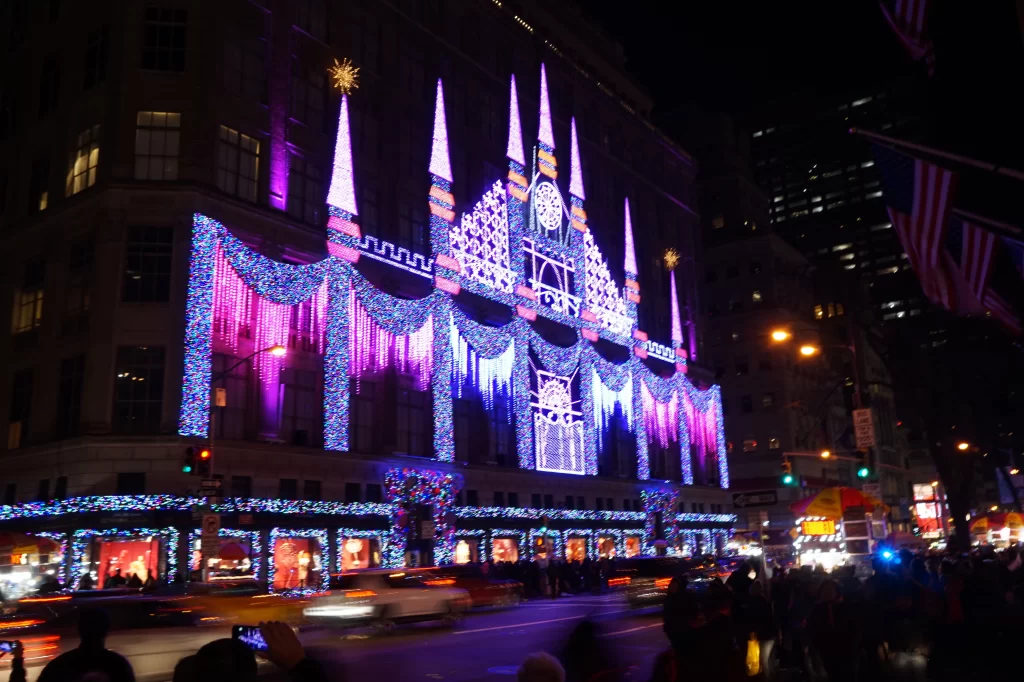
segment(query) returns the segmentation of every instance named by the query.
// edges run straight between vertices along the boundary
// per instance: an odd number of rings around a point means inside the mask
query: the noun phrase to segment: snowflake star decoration
[[[351,61],[347,58],[339,62],[335,57],[333,66],[327,69],[330,74],[333,81],[333,87],[337,88],[343,94],[351,94],[351,92],[359,87],[359,67],[354,67]]]
[[[680,260],[680,253],[674,248],[668,248],[663,255],[663,260],[667,269],[671,271],[677,266]]]

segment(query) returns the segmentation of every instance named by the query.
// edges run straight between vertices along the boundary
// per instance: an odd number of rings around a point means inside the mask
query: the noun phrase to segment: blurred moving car
[[[634,608],[648,607],[662,603],[665,599],[669,585],[675,576],[684,575],[698,586],[705,581],[705,575],[712,564],[701,559],[690,559],[675,557],[646,557],[616,562],[614,571],[608,582],[610,588],[625,588],[627,603]]]
[[[491,578],[483,572],[478,564],[463,564],[412,570],[408,573],[421,576],[427,586],[453,587],[465,590],[469,595],[472,607],[514,606],[522,602],[524,588],[523,584],[515,580]]]
[[[342,626],[369,625],[380,631],[390,631],[396,623],[435,620],[453,625],[470,605],[470,596],[466,590],[447,585],[431,585],[431,580],[419,574],[384,570],[372,570],[332,576],[330,592],[317,596],[303,610],[303,619],[308,624]]]
[[[273,620],[297,624],[302,618],[302,611],[310,602],[310,596],[283,593],[270,593],[266,584],[249,580],[224,580],[210,583],[193,582],[186,585],[180,595],[174,597],[172,591],[160,594],[159,615],[171,617],[178,613],[181,618],[186,618],[199,625],[218,625],[228,623],[255,623]]]

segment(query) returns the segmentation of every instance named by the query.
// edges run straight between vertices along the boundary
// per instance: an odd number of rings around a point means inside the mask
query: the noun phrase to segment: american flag
[[[956,311],[959,305],[956,266],[945,247],[946,236],[950,220],[952,202],[958,178],[956,173],[933,163],[909,156],[888,147],[876,144],[874,151],[882,178],[888,211],[893,225],[907,254],[909,262],[921,282],[925,294],[934,302]]]
[[[968,284],[978,301],[983,301],[998,239],[995,234],[974,223],[954,217],[951,224],[949,239],[951,253],[958,262],[960,269]]]
[[[883,14],[914,61],[924,60],[929,76],[933,75],[935,66],[934,45],[928,35],[928,20],[930,11],[929,0],[882,0],[880,4]]]

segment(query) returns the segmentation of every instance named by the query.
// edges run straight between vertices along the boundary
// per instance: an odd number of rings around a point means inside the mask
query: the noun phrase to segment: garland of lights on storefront
[[[594,532],[590,529],[582,528],[572,528],[560,530],[563,540],[564,553],[561,558],[568,560],[568,555],[569,541],[573,539],[579,539],[584,540],[585,554],[586,558],[593,559],[597,556],[593,546],[595,539],[592,537]]]
[[[60,554],[61,558],[58,565],[57,574],[57,579],[62,587],[68,587],[66,583],[66,567],[68,556],[68,533],[43,531],[44,532],[34,532],[33,535],[50,539],[59,543],[60,547]]]
[[[487,548],[488,556],[494,557],[493,543],[497,539],[507,538],[515,540],[517,544],[517,555],[520,559],[524,558],[528,551],[527,538],[527,531],[520,529],[511,529],[497,528],[495,529],[490,529],[487,536]]]
[[[267,572],[270,590],[289,594],[304,595],[314,594],[326,591],[329,587],[330,581],[330,567],[331,555],[327,529],[296,529],[275,527],[270,531],[269,540],[269,548]],[[321,554],[320,567],[320,586],[296,588],[285,590],[275,590],[273,586],[275,578],[275,554],[278,540],[293,539],[316,539]]]
[[[678,531],[676,524],[672,523],[678,504],[679,495],[676,490],[668,489],[646,489],[641,491],[642,504],[645,511],[644,555],[651,556],[656,554],[656,528],[657,514],[661,515],[665,541],[670,553],[674,552],[678,543],[677,539]]]
[[[262,543],[260,530],[249,530],[220,528],[218,532],[218,538],[231,538],[247,540],[250,547],[249,557],[252,571],[252,578],[257,582],[261,580],[262,556]],[[202,529],[196,528],[189,532],[188,546],[190,553],[199,551],[194,548],[201,537]],[[208,557],[202,557],[202,561],[206,561]]]
[[[488,557],[487,546],[487,537],[488,531],[481,529],[457,529],[455,535],[456,547],[460,540],[475,540],[477,544],[477,553],[478,551],[477,561],[482,562],[486,562]]]
[[[319,310],[326,296],[326,322],[323,326],[325,449],[348,450],[350,351],[369,340],[353,339],[348,303],[354,293],[371,320],[397,339],[415,332],[428,319],[433,320],[429,381],[434,399],[434,457],[441,461],[454,461],[454,439],[451,409],[454,325],[477,357],[492,360],[514,344],[511,388],[519,464],[523,468],[536,468],[529,390],[529,357],[531,350],[546,370],[568,376],[579,367],[581,411],[594,415],[595,388],[604,384],[637,433],[638,478],[649,479],[648,440],[643,415],[642,386],[663,403],[670,394],[687,395],[701,414],[712,414],[717,428],[714,447],[721,487],[729,485],[718,387],[699,392],[684,376],[685,357],[678,361],[674,377],[658,377],[642,361],[647,336],[636,330],[636,263],[627,203],[627,299],[635,339],[628,339],[592,321],[556,312],[520,291],[525,281],[525,256],[520,246],[526,233],[525,217],[533,183],[527,179],[515,79],[510,86],[509,170],[504,199],[504,220],[497,220],[493,191],[468,226],[497,223],[508,235],[507,264],[515,279],[515,292],[482,285],[461,273],[452,253],[451,234],[457,234],[442,83],[438,80],[428,198],[436,290],[425,298],[409,301],[378,291],[354,268],[360,253],[346,96],[342,98],[328,211],[328,259],[308,265],[287,265],[256,254],[217,222],[200,214],[195,215],[187,311],[185,367],[179,433],[203,437],[208,430],[214,296],[217,256],[227,261],[239,279],[269,305],[292,306],[317,298],[306,310]],[[589,238],[578,144],[574,133],[571,152],[570,198],[572,226],[563,242],[545,241],[544,251],[583,265],[588,257],[584,236]],[[490,328],[471,320],[453,305],[453,298],[463,286],[521,312],[503,328]],[[546,79],[542,69],[541,128],[535,161],[538,171],[553,182],[557,176]],[[577,342],[564,348],[546,342],[528,325],[527,314],[540,314],[577,329]],[[579,335],[582,330],[634,348],[629,361],[617,366],[604,360]],[[584,420],[584,474],[596,474],[599,445],[607,422],[594,423]],[[684,484],[693,484],[688,419],[678,418]],[[581,270],[574,279],[576,296],[587,299],[587,273]],[[622,405],[624,386],[627,377],[632,386],[632,405]],[[599,414],[607,415],[612,396],[600,393]],[[490,387],[477,386],[486,401],[494,395]],[[490,367],[481,380],[493,379],[497,370]],[[603,264],[596,251],[589,259]],[[504,358],[501,373],[509,372]],[[601,295],[616,298],[610,290]]]
[[[338,528],[336,531],[336,571],[341,572],[344,570],[342,566],[342,559],[344,551],[344,544],[349,539],[374,539],[378,540],[382,562],[387,555],[388,549],[388,531],[359,529],[351,528]]]
[[[434,561],[440,565],[451,563],[453,559],[456,529],[454,523],[450,523],[448,517],[454,505],[455,497],[462,486],[462,477],[457,474],[421,469],[396,468],[388,470],[385,476],[385,485],[388,499],[394,501],[386,566],[394,568],[403,566],[408,543],[408,505],[428,505],[432,507],[435,528]]]
[[[564,557],[564,551],[563,538],[560,531],[548,529],[543,532],[538,528],[531,528],[529,532],[531,552],[535,542],[539,538],[541,538],[552,541],[553,557],[548,558],[559,558]]]
[[[622,529],[617,529],[604,528],[593,531],[593,556],[600,559],[601,543],[604,538],[612,538],[614,542],[615,552],[615,558],[625,558],[626,547],[625,546],[625,539],[627,535],[638,536],[635,531],[631,533]]]
[[[167,527],[158,529],[143,528],[123,529],[84,529],[76,530],[73,535],[72,546],[71,587],[77,590],[85,571],[91,572],[90,558],[86,554],[89,544],[96,538],[130,539],[145,536],[158,536],[164,538],[167,570],[164,577],[167,584],[175,583],[178,572],[178,554],[179,532],[175,527]]]

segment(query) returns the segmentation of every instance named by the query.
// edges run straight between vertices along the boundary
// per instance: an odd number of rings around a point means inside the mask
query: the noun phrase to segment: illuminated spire
[[[680,348],[683,346],[683,338],[681,321],[677,294],[676,281],[673,269],[670,273],[671,322],[671,338],[673,343],[673,347]]]
[[[429,168],[430,173],[446,180],[453,181],[451,170],[448,143],[442,82],[439,77],[437,84],[436,102],[433,135],[432,151]]]
[[[513,73],[511,78],[509,120],[509,130],[507,150],[507,157],[512,160],[520,164],[525,166],[525,159],[521,128],[520,117],[515,77]]]
[[[639,274],[637,269],[633,235],[628,196],[625,200],[625,254],[624,269],[626,273],[630,273],[634,276]]]
[[[341,101],[332,175],[327,201],[328,204],[356,216],[357,212],[354,184],[349,116],[347,100],[347,95],[343,95]]]
[[[553,149],[555,148],[552,130],[551,117],[545,66],[542,62],[541,70],[540,111],[540,117],[538,135],[538,140]]]
[[[582,200],[586,198],[584,193],[582,173],[581,167],[575,118],[571,118],[571,156],[570,179],[570,194]]]

